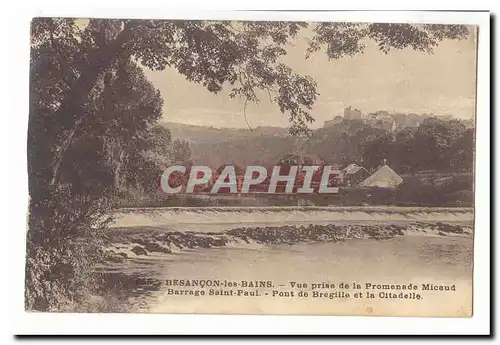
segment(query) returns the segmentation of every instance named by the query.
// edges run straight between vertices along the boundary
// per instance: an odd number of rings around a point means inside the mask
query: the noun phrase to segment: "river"
[[[124,264],[107,266],[108,272],[135,273],[158,281],[153,290],[136,283],[136,293],[127,296],[132,311],[154,313],[321,314],[428,316],[467,316],[472,311],[472,270],[473,236],[438,236],[434,234],[407,232],[404,236],[383,240],[357,239],[335,242],[318,242],[289,245],[246,245],[215,248],[189,249],[170,254],[153,254],[132,258]],[[239,226],[260,226],[282,224],[365,224],[427,222],[445,221],[450,224],[472,225],[474,212],[470,209],[393,208],[358,207],[354,208],[283,208],[245,209],[239,208],[213,209],[151,209],[121,210],[115,222],[116,228],[148,231],[152,228],[162,231],[224,231]],[[276,286],[269,291],[289,292],[293,290],[290,283],[319,283],[349,284],[351,295],[353,283],[359,283],[365,290],[366,284],[416,284],[455,285],[456,292],[433,291],[422,294],[423,300],[374,299],[358,301],[354,299],[330,298],[274,298],[270,296],[253,297],[202,296],[177,296],[168,293],[167,281],[173,279],[202,279],[228,281],[273,281]]]

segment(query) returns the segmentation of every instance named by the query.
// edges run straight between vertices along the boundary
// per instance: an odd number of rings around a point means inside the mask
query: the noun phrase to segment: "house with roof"
[[[387,188],[394,189],[403,182],[403,179],[392,169],[386,164],[385,164],[377,170],[377,171],[360,183],[360,187],[372,187]]]
[[[343,179],[343,183],[348,186],[352,186],[356,185],[361,181],[365,180],[366,178],[370,176],[370,172],[366,169],[365,168],[354,163],[350,164],[342,170]]]
[[[245,170],[239,166],[235,165],[229,165],[230,166],[234,167],[236,180],[236,187],[239,192],[244,181]],[[224,164],[217,168],[212,170],[211,180],[207,184],[206,189],[212,190],[211,189],[218,179],[222,172],[228,164]],[[219,189],[219,193],[230,193],[230,187],[223,187]],[[231,182],[227,177],[224,182]]]

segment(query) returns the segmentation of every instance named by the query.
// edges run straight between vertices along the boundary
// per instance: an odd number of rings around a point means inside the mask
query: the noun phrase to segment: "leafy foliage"
[[[469,34],[469,30],[462,25],[420,24],[382,23],[319,23],[314,29],[315,36],[312,39],[308,48],[308,54],[318,51],[322,46],[326,46],[325,50],[330,59],[336,59],[346,56],[351,56],[363,52],[366,46],[366,40],[373,40],[378,46],[381,51],[387,54],[392,49],[397,49],[412,48],[413,50],[432,53],[434,48],[438,46],[440,42],[446,39],[464,39]]]
[[[30,202],[29,228],[27,242],[25,305],[29,309],[49,311],[59,311],[81,299],[96,282],[95,278],[92,274],[94,264],[103,258],[102,249],[106,242],[105,231],[112,218],[107,215],[111,205],[110,200],[99,196],[74,197],[69,190],[62,188],[48,198]]]
[[[459,120],[446,121],[435,117],[428,117],[417,127],[409,127],[401,128],[394,132],[375,127],[360,120],[344,120],[335,125],[320,129],[304,145],[304,152],[311,154],[317,154],[328,163],[333,164],[345,165],[355,162],[369,169],[376,169],[386,160],[395,170],[401,173],[413,173],[420,170],[431,170],[444,171],[465,170],[472,171],[474,146],[473,129],[467,127]]]
[[[422,170],[435,170],[441,172],[451,172],[459,170],[473,171],[474,129],[459,120],[445,120],[428,115],[420,117],[420,125],[414,124],[410,126],[401,125],[393,132],[380,126],[377,122],[358,119],[350,120],[340,119],[335,123],[313,131],[310,137],[297,139],[291,136],[286,136],[270,130],[268,134],[262,134],[255,136],[253,132],[247,132],[247,137],[235,137],[221,143],[209,132],[204,132],[201,127],[191,145],[195,162],[211,166],[218,166],[229,163],[245,166],[254,164],[272,166],[280,162],[293,162],[300,164],[312,165],[312,157],[331,165],[342,167],[355,162],[371,170],[376,169],[386,160],[389,165],[399,173],[409,174]],[[296,161],[297,154],[303,162]]]

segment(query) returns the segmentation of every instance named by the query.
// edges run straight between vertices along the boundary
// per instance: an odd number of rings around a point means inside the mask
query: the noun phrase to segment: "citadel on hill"
[[[359,109],[350,106],[345,108],[343,116],[337,116],[333,119],[324,122],[324,127],[331,127],[340,123],[344,120],[361,120],[364,122],[369,123],[372,127],[384,129],[390,132],[395,132],[398,128],[413,127],[418,127],[426,117],[438,117],[440,120],[449,121],[454,119],[451,115],[420,114],[410,113],[404,113],[390,112],[383,110],[381,110],[367,114],[365,114]],[[472,120],[463,122],[472,126],[473,124]]]

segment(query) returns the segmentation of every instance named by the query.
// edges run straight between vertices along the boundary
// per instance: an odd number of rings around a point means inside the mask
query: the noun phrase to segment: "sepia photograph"
[[[478,26],[459,23],[407,22],[157,19],[36,17],[31,20],[27,154],[29,205],[27,213],[24,306],[29,313],[105,313],[389,316],[470,318],[473,314],[474,239],[475,229],[476,133]]]

